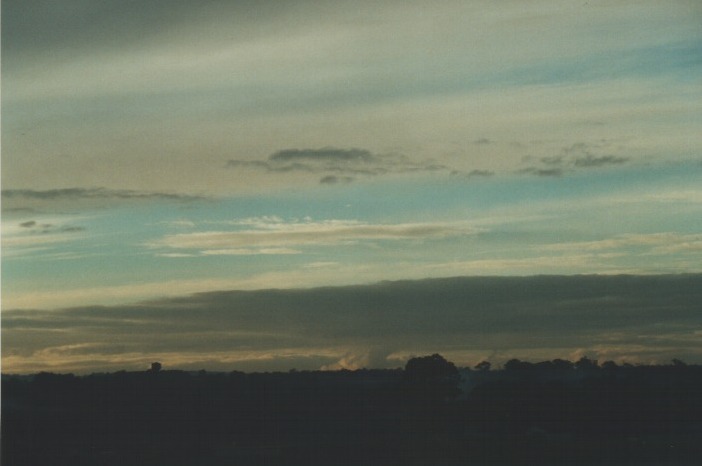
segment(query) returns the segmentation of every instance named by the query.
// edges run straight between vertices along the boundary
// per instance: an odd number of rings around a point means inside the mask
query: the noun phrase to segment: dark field
[[[665,465],[697,464],[702,455],[702,366],[685,365],[679,361],[667,366],[625,366],[582,359],[575,363],[559,360],[534,364],[512,360],[501,370],[458,370],[439,355],[412,359],[403,370],[364,370],[352,372],[217,373],[159,370],[78,376],[43,373],[30,376],[2,375],[2,464],[10,466],[37,465],[388,465],[636,464]]]

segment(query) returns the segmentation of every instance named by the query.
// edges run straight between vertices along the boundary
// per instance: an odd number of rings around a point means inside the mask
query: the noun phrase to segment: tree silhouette
[[[410,359],[405,366],[404,378],[408,387],[411,392],[427,400],[443,400],[454,397],[459,393],[458,384],[460,377],[459,373],[455,365],[438,354],[434,354],[430,356],[417,357]]]
[[[475,369],[479,371],[485,372],[490,370],[492,364],[488,361],[482,361],[475,365]]]

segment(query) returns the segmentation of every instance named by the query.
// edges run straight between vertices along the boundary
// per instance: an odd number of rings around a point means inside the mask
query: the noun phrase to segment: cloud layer
[[[690,0],[619,2],[484,2],[277,0],[22,1],[6,0],[2,7],[2,308],[68,309],[15,315],[48,325],[7,333],[21,352],[8,355],[8,367],[46,366],[135,364],[150,355],[181,364],[263,364],[345,367],[425,348],[396,341],[382,349],[361,322],[358,308],[346,308],[349,336],[335,320],[315,333],[295,319],[309,310],[311,322],[327,322],[315,303],[327,299],[319,289],[284,294],[299,310],[285,316],[300,336],[282,326],[247,323],[228,311],[245,297],[261,315],[269,313],[253,297],[279,302],[276,294],[214,294],[134,306],[94,308],[83,317],[76,306],[116,305],[163,296],[222,289],[294,288],[474,274],[700,273],[702,105],[700,5]],[[378,312],[390,321],[422,323],[398,318],[393,302],[413,306],[386,283],[372,289],[393,296]],[[149,329],[152,321],[167,331],[150,343],[124,330],[131,321]],[[638,350],[632,333],[626,333],[620,352],[642,356],[655,345],[647,335]],[[334,290],[351,301],[375,303],[363,287]],[[450,308],[440,308],[477,347],[486,348]],[[490,316],[517,305],[491,292],[495,304],[484,304]],[[489,341],[525,345],[524,335],[510,331]],[[204,310],[200,337],[186,327],[201,306]],[[450,327],[441,327],[446,339],[417,340],[449,350]],[[124,313],[126,320],[90,320]],[[340,336],[339,343],[320,337],[327,331]],[[236,342],[245,335],[259,335],[244,345]],[[182,305],[186,312],[174,315],[172,306]],[[565,305],[554,297],[545,307]],[[541,344],[549,354],[561,351]],[[409,331],[398,323],[398,336]]]
[[[522,157],[557,157],[563,148],[585,143],[592,155],[571,153],[578,168],[630,165],[643,162],[686,159],[701,142],[694,119],[699,110],[699,87],[691,77],[699,74],[699,8],[688,1],[563,4],[538,3],[526,9],[519,1],[493,3],[472,1],[435,4],[424,0],[343,3],[326,1],[261,2],[212,0],[203,5],[179,0],[135,2],[64,0],[59,8],[50,1],[25,2],[11,0],[3,4],[3,186],[13,189],[49,190],[70,187],[103,186],[119,190],[229,194],[320,183],[342,185],[353,177],[384,174],[471,171],[510,173],[523,169]],[[605,150],[595,150],[602,140],[620,142]],[[249,169],[245,175],[221,167]]]
[[[360,286],[248,291],[222,291],[120,306],[70,308],[58,310],[8,310],[3,317],[3,371],[122,369],[132,368],[162,355],[167,366],[263,369],[317,368],[366,361],[376,367],[400,365],[408,355],[439,351],[449,355],[462,364],[472,364],[492,353],[495,363],[512,357],[531,358],[553,358],[585,353],[593,357],[639,362],[678,357],[693,362],[702,362],[702,320],[698,311],[702,296],[702,275],[672,275],[664,276],[549,276],[518,278],[460,278],[391,282]]]

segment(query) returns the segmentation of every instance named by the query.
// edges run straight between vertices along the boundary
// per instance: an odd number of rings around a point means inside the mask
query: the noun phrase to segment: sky
[[[702,6],[697,1],[320,1],[12,0],[2,1],[2,372],[119,370],[146,368],[156,358],[169,368],[271,370],[400,366],[412,355],[439,352],[466,366],[488,360],[594,357],[619,361],[664,362],[676,357],[702,363],[702,322],[699,295],[702,271]]]

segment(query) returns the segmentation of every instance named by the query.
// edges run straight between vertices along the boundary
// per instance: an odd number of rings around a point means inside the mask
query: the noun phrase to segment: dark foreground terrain
[[[2,464],[10,466],[37,465],[331,465],[586,464],[697,464],[702,455],[702,366],[688,366],[678,361],[668,366],[622,366],[583,359],[575,363],[559,360],[534,364],[512,360],[501,370],[490,370],[486,363],[478,369],[460,371],[438,355],[412,359],[403,370],[364,370],[352,372],[216,373],[157,370],[79,376],[42,373],[31,376],[2,376]]]

